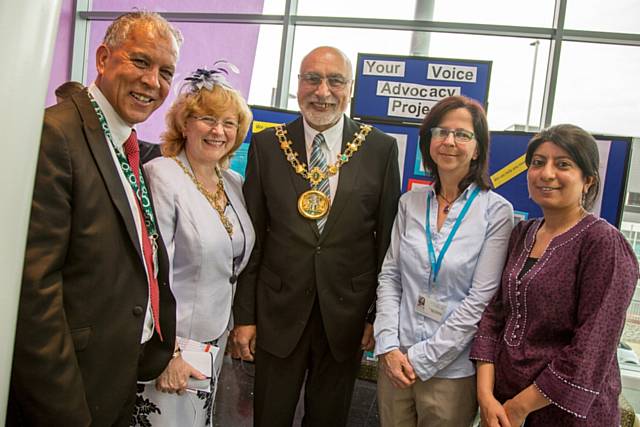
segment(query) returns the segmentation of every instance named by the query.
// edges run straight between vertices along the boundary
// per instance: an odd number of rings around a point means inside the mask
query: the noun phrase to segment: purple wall
[[[92,10],[97,11],[116,11],[118,10],[127,11],[135,8],[143,10],[152,10],[158,12],[194,12],[217,13],[262,13],[263,0],[243,0],[239,1],[219,0],[183,0],[179,1],[173,0],[93,0]]]
[[[164,116],[181,86],[184,78],[197,68],[205,66],[210,67],[217,59],[225,59],[235,64],[240,70],[240,74],[231,76],[229,80],[244,96],[248,97],[260,25],[193,23],[175,23],[182,32],[185,40],[182,46],[176,74],[171,92],[164,104],[144,123],[137,126],[140,139],[152,142],[160,142],[160,135],[165,128]],[[246,0],[239,2],[220,1],[186,0],[179,3],[171,0],[154,0],[147,8],[160,12],[168,11],[183,12],[261,13],[264,0]],[[94,21],[90,26],[89,54],[87,60],[89,64],[86,84],[93,82],[96,76],[94,55],[110,22]],[[145,2],[126,0],[93,0],[93,10],[130,10],[134,7],[145,8]],[[51,95],[57,85],[67,80],[70,72],[69,60],[70,46],[66,52],[67,62],[66,67],[60,74],[61,76],[54,85],[53,71],[50,87]],[[58,51],[62,49],[57,42],[53,68],[63,69],[57,64]],[[61,20],[60,26],[72,27],[72,19],[65,23]],[[66,6],[71,0],[64,0]],[[66,16],[63,9],[62,17]]]
[[[62,0],[62,5],[60,14],[58,32],[55,44],[50,78],[45,105],[48,106],[55,104],[56,100],[54,93],[55,89],[61,84],[69,80],[71,72],[72,42],[74,19],[74,0]]]

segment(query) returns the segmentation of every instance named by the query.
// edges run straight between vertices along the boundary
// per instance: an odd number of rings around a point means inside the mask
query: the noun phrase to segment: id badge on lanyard
[[[480,188],[476,187],[467,200],[456,220],[437,258],[436,256],[430,226],[430,215],[431,195],[429,194],[427,198],[426,217],[426,233],[430,267],[431,267],[429,279],[429,290],[437,286],[437,278],[445,255],[449,247],[472,203],[479,193]],[[432,291],[428,293],[420,293],[416,305],[416,312],[437,321],[441,322],[446,312],[447,304],[437,301]]]
[[[446,314],[447,304],[439,302],[431,295],[424,293],[419,293],[418,298],[415,309],[417,313],[427,317],[440,323],[444,320],[445,312]]]

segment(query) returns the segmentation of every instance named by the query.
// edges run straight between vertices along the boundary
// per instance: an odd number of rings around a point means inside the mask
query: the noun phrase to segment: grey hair
[[[103,44],[110,48],[115,48],[121,45],[128,36],[132,28],[138,24],[148,24],[152,27],[156,34],[161,34],[167,36],[172,35],[179,49],[183,41],[182,33],[159,14],[155,12],[145,11],[134,11],[118,16],[107,29],[103,40]]]

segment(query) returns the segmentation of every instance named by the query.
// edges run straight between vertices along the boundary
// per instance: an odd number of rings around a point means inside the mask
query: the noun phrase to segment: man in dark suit
[[[254,135],[250,148],[244,191],[248,209],[258,237],[251,259],[239,281],[234,310],[236,326],[233,335],[236,355],[252,360],[255,347],[256,376],[255,381],[254,418],[256,426],[291,426],[301,387],[306,375],[304,426],[342,426],[346,424],[355,379],[363,349],[373,347],[371,319],[366,318],[374,303],[378,272],[388,245],[400,190],[397,147],[394,139],[376,129],[360,125],[344,115],[352,89],[352,65],[340,50],[321,46],[309,53],[301,63],[297,98],[303,116],[279,129],[270,129]]]
[[[17,325],[7,424],[43,426],[129,426],[135,399],[136,381],[153,379],[162,372],[174,352],[175,330],[175,303],[168,284],[168,259],[161,239],[157,233],[152,203],[142,176],[133,126],[144,121],[161,105],[168,94],[182,37],[168,22],[155,13],[135,12],[120,17],[110,26],[96,54],[97,79],[89,88],[46,110],[34,188]]]

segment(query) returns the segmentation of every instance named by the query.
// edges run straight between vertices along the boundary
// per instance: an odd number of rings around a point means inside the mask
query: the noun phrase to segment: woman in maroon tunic
[[[526,420],[526,426],[619,426],[618,398],[621,386],[616,350],[626,314],[638,277],[638,263],[630,246],[619,231],[605,221],[587,212],[596,200],[599,186],[598,149],[595,140],[583,130],[573,125],[558,125],[545,130],[530,141],[526,155],[529,195],[542,209],[544,218],[520,222],[511,235],[507,262],[504,269],[500,289],[483,314],[469,358],[477,361],[477,391],[483,427],[518,427]]]

